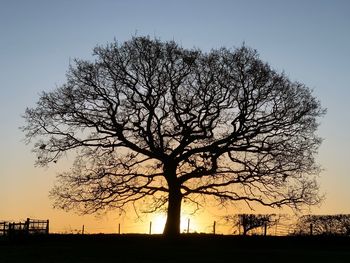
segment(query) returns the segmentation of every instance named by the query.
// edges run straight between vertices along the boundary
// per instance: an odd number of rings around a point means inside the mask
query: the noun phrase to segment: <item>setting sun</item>
[[[181,220],[180,229],[181,233],[186,233],[189,229],[189,233],[198,232],[196,222],[196,220],[192,217],[188,215],[184,214],[181,216]],[[162,234],[163,232],[166,221],[166,215],[164,214],[155,214],[151,222],[152,222],[152,226],[151,233],[154,234]]]
[[[161,234],[163,231],[166,221],[166,216],[162,214],[157,214],[153,217],[152,222],[152,233],[157,234]]]

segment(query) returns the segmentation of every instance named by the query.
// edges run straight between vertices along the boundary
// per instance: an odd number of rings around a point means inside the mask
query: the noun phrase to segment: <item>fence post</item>
[[[267,234],[267,225],[268,224],[264,223],[264,236],[268,235]]]
[[[24,226],[24,230],[26,234],[29,234],[30,230],[30,218],[27,218],[25,223]]]
[[[216,221],[214,221],[213,226],[213,233],[215,236],[216,232]]]
[[[3,236],[5,236],[5,222],[2,222],[3,227],[2,228]]]
[[[122,233],[121,232],[121,227],[119,222],[118,227],[118,234]]]
[[[310,223],[310,235],[313,235],[313,225],[314,224]]]
[[[49,220],[46,220],[46,231],[45,229],[46,234],[49,234]]]
[[[238,225],[238,230],[240,236],[241,234],[241,220],[239,220]]]
[[[187,228],[187,235],[189,233],[190,223],[190,219],[188,217]]]
[[[13,224],[15,224],[10,222],[9,224],[8,233],[9,236],[13,235],[14,230],[13,232],[14,225],[13,227]]]
[[[82,233],[81,231],[82,235],[84,235],[84,230],[85,228],[83,224],[82,229]]]
[[[149,233],[151,236],[152,232],[152,221],[150,221],[149,229]]]

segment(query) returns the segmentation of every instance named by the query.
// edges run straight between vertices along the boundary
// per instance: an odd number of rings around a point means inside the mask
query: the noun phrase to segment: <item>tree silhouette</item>
[[[238,214],[234,215],[229,215],[224,217],[225,221],[226,221],[231,224],[234,228],[238,229],[240,234],[240,231],[241,227],[243,231],[242,233],[244,236],[248,234],[249,231],[259,228],[265,227],[265,228],[273,226],[277,224],[279,220],[279,216],[275,214]]]
[[[76,59],[68,71],[66,84],[50,92],[43,92],[36,106],[27,109],[24,116],[26,124],[23,128],[28,142],[35,140],[34,149],[38,157],[37,164],[43,166],[57,161],[68,152],[74,151],[75,161],[70,171],[60,174],[56,185],[51,192],[55,207],[66,209],[76,209],[84,213],[92,213],[107,209],[124,209],[128,203],[141,208],[149,212],[167,208],[167,219],[164,231],[165,235],[177,235],[180,231],[180,212],[183,199],[200,205],[209,197],[223,204],[227,201],[253,203],[274,207],[286,205],[296,208],[303,204],[314,204],[319,202],[318,187],[314,177],[319,172],[314,157],[321,141],[315,134],[318,126],[317,119],[325,113],[306,85],[291,81],[283,74],[278,73],[260,60],[256,51],[244,46],[234,50],[223,48],[206,53],[196,49],[189,50],[181,47],[173,41],[165,42],[147,37],[135,37],[122,44],[116,42],[94,48],[95,62]]]

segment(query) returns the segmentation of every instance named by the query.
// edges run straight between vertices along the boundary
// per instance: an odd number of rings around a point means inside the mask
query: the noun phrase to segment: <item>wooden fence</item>
[[[48,234],[49,232],[49,220],[39,220],[27,218],[28,219],[24,222],[5,222],[7,221],[0,222],[0,235],[23,235],[42,234]]]

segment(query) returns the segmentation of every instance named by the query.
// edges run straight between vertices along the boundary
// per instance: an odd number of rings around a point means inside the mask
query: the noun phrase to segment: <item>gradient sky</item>
[[[117,212],[98,219],[90,216],[79,217],[72,212],[68,213],[52,210],[48,194],[56,174],[64,169],[62,163],[46,168],[35,168],[31,146],[23,143],[24,134],[18,128],[25,123],[21,117],[26,107],[34,105],[41,91],[49,91],[63,83],[71,58],[91,58],[92,49],[98,44],[103,45],[115,39],[121,43],[135,35],[157,37],[163,40],[174,40],[187,48],[197,47],[205,51],[221,47],[237,47],[243,43],[258,50],[262,59],[279,71],[283,71],[293,80],[302,82],[314,90],[314,94],[328,110],[327,116],[322,119],[318,134],[325,139],[319,151],[318,161],[324,169],[319,180],[322,192],[326,193],[326,199],[321,207],[311,209],[315,213],[350,213],[350,175],[348,166],[350,162],[350,142],[349,138],[350,120],[350,1],[344,0],[241,0],[155,0],[101,1],[83,0],[38,1],[0,0],[0,139],[0,220],[21,220],[28,217],[45,219],[50,217],[55,231],[70,231],[86,224],[93,232],[111,232],[116,230],[118,222],[123,222],[125,231],[147,231],[147,223],[132,220],[127,216],[120,219]]]

